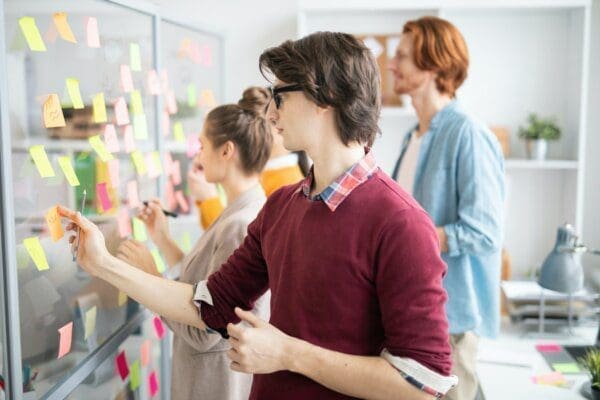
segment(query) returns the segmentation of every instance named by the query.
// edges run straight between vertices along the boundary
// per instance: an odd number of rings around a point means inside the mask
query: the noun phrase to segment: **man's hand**
[[[117,257],[122,260],[152,275],[161,276],[158,271],[151,253],[143,243],[135,240],[127,240],[120,245],[117,251]]]

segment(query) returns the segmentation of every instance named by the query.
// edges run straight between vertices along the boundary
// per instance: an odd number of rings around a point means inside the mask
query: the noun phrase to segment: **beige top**
[[[220,334],[210,334],[191,326],[164,320],[174,333],[171,390],[171,399],[176,400],[246,400],[249,396],[252,379],[252,375],[231,371],[229,367],[230,361],[226,354],[230,347],[228,341],[221,338]],[[219,268],[242,242],[246,235],[248,226],[256,217],[266,199],[262,187],[258,185],[244,193],[228,206],[218,218],[199,239],[192,250],[183,260],[180,281],[188,283],[194,283],[204,280]],[[269,308],[270,292],[266,292],[256,303],[253,312],[264,320],[269,320]]]

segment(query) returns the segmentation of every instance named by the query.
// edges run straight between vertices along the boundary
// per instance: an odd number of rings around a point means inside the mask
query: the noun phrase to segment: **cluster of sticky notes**
[[[25,239],[24,239],[23,243],[29,255],[33,261],[39,271],[48,270],[49,266],[43,247],[42,247],[38,237],[30,237]]]
[[[56,206],[50,209],[47,213],[45,217],[51,236],[52,240],[55,242],[61,239],[64,235],[64,231],[61,222],[61,218],[59,214]]]
[[[166,334],[166,331],[164,325],[162,321],[159,316],[154,316],[153,319],[153,324],[156,336],[160,340],[164,338]]]
[[[29,151],[30,155],[34,162],[39,173],[42,178],[54,177],[55,173],[53,168],[51,164],[45,151],[44,145],[35,145],[30,147]]]
[[[43,105],[43,115],[44,125],[46,128],[50,128],[65,127],[66,125],[59,98],[57,94],[50,94],[44,102]]]

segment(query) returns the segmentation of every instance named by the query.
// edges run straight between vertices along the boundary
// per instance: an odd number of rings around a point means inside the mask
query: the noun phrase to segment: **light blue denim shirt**
[[[433,117],[429,129],[422,138],[417,165],[413,190],[414,197],[429,214],[437,227],[444,227],[448,243],[448,252],[441,254],[449,268],[443,283],[448,293],[447,311],[451,335],[473,330],[478,335],[493,337],[497,335],[499,328],[501,248],[503,237],[504,171],[503,157],[497,139],[485,125],[466,114],[454,100]],[[401,165],[401,160],[414,128],[404,138],[399,159],[393,173],[395,180]]]

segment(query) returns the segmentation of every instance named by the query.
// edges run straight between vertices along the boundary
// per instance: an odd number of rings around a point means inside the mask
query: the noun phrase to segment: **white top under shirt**
[[[419,155],[420,147],[423,136],[418,137],[418,132],[415,130],[412,134],[403,157],[400,167],[397,179],[397,183],[406,191],[412,195],[415,176]]]

